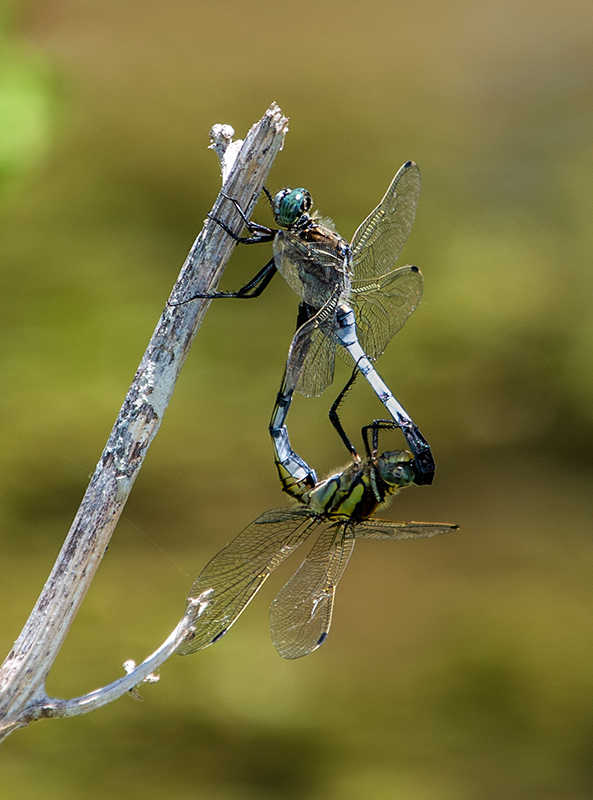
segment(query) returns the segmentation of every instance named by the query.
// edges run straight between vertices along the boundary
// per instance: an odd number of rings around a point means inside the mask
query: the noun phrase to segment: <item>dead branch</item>
[[[151,674],[174,650],[179,637],[178,626],[158,650],[137,667],[131,665],[127,675],[110,685],[79,698],[62,700],[46,697],[45,681],[98,567],[149,447],[159,428],[180,371],[209,304],[208,300],[201,299],[179,304],[180,300],[214,289],[236,244],[219,225],[207,219],[186,260],[133,381],[70,530],[50,575],[24,628],[0,669],[0,741],[14,730],[42,717],[60,717],[86,713],[117,698],[141,682],[151,679]],[[225,193],[238,201],[249,216],[287,132],[287,120],[273,103],[262,119],[253,126],[241,148],[230,140],[229,126],[215,126],[212,131],[213,147],[221,159]],[[233,206],[219,194],[211,214],[239,234],[242,223]]]

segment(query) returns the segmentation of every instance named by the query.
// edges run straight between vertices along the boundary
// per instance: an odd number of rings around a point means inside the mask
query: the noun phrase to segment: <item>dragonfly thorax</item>
[[[279,191],[274,198],[272,208],[275,219],[278,225],[288,228],[295,224],[297,220],[309,211],[312,205],[312,199],[310,194],[306,189],[302,188],[291,189],[287,187]]]
[[[355,522],[367,519],[373,514],[377,507],[385,502],[389,496],[397,493],[400,489],[413,483],[415,475],[412,454],[407,451],[391,451],[374,458],[367,459],[361,463],[354,463],[342,471],[316,484],[314,488],[297,499],[308,505],[313,514],[332,519],[339,518],[348,518]]]

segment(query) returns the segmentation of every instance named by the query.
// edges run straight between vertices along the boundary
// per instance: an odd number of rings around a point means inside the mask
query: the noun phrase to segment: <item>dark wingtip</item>
[[[420,272],[420,269],[415,265],[411,265],[410,267],[411,271],[418,273]]]
[[[411,160],[409,160],[403,165],[404,167],[404,168],[408,169],[416,163]]]

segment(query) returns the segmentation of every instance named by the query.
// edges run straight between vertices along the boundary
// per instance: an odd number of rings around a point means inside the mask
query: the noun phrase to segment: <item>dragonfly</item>
[[[239,244],[273,242],[273,257],[250,281],[237,291],[220,291],[196,294],[184,302],[199,298],[227,298],[250,299],[260,296],[278,270],[300,298],[296,331],[291,342],[282,385],[272,416],[269,432],[278,440],[284,436],[283,429],[293,393],[297,390],[306,396],[318,396],[333,380],[336,348],[347,361],[357,365],[404,435],[417,463],[416,484],[431,484],[435,467],[430,446],[410,417],[380,377],[373,364],[383,352],[391,339],[402,327],[421,300],[423,288],[422,274],[416,266],[394,267],[412,228],[421,186],[420,170],[414,162],[408,161],[397,172],[380,203],[359,226],[350,244],[339,235],[330,221],[311,211],[313,198],[305,188],[283,188],[274,197],[265,189],[278,228],[272,228],[250,221],[234,199],[225,195],[236,207],[250,236],[239,236],[220,220],[215,220]]]
[[[431,537],[457,530],[458,526],[446,523],[401,522],[378,519],[372,516],[377,508],[384,505],[403,488],[413,483],[417,469],[416,458],[408,451],[389,451],[378,454],[379,431],[398,427],[393,420],[375,420],[361,429],[367,458],[361,459],[339,423],[337,407],[348,389],[348,384],[332,407],[340,434],[352,455],[352,463],[306,491],[293,491],[290,474],[283,488],[300,503],[294,507],[272,509],[259,516],[213,558],[198,577],[189,592],[183,624],[185,634],[176,650],[183,656],[218,642],[228,631],[274,570],[313,534],[319,535],[311,550],[294,575],[279,592],[270,608],[271,636],[276,650],[285,659],[296,659],[313,652],[325,641],[330,629],[336,589],[351,556],[356,539],[392,540]]]

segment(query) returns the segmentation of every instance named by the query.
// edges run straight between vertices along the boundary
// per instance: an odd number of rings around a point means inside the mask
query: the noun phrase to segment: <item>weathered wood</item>
[[[180,371],[209,304],[208,299],[177,304],[197,292],[207,292],[215,288],[236,243],[216,223],[207,219],[186,260],[143,358],[56,563],[22,632],[0,669],[0,740],[13,730],[41,717],[62,716],[85,713],[116,698],[143,680],[174,650],[177,629],[153,655],[123,678],[82,698],[66,701],[47,698],[44,687],[45,680],[95,574],[149,447],[159,428]],[[212,146],[221,158],[225,193],[237,199],[249,216],[287,132],[287,120],[273,103],[262,119],[253,126],[240,150],[228,148],[228,126],[216,126],[213,132],[218,138]],[[233,205],[219,195],[211,213],[239,234],[242,223]]]

